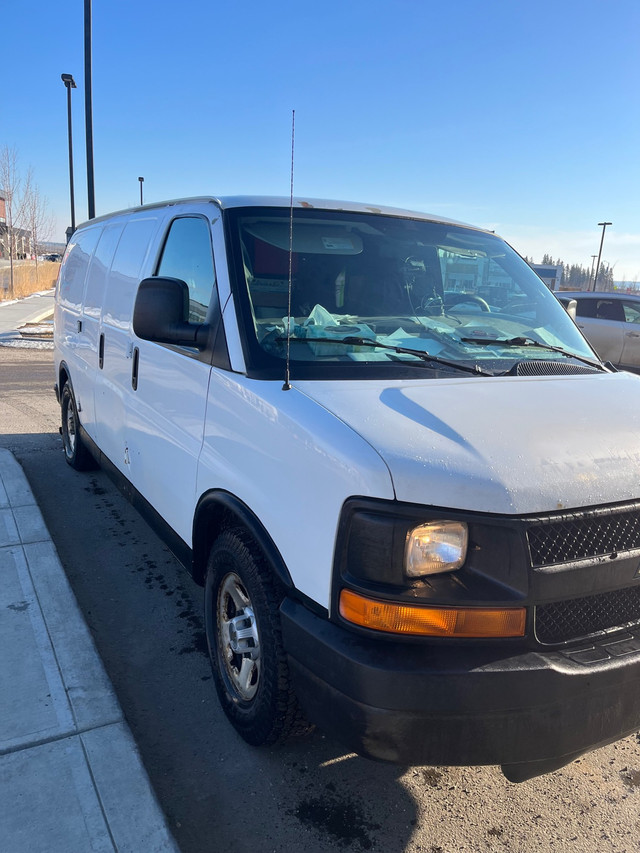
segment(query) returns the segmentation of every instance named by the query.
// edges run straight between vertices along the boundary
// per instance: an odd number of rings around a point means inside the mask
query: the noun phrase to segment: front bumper
[[[287,598],[281,608],[283,636],[297,696],[310,720],[342,742],[348,749],[368,757],[404,764],[469,765],[500,764],[514,782],[555,769],[581,754],[640,729],[640,631],[562,651],[513,650],[513,646],[412,643],[359,636],[313,613],[300,603]]]

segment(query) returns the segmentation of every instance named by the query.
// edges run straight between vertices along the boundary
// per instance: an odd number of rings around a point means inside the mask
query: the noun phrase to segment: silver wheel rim
[[[249,702],[255,697],[259,685],[261,666],[260,644],[257,625],[251,601],[238,575],[230,572],[224,578],[219,589],[217,604],[217,631],[220,656],[228,679],[239,700]]]
[[[65,443],[67,451],[67,455],[71,457],[75,453],[76,437],[76,430],[75,413],[73,403],[71,399],[69,399],[66,412],[66,420]]]

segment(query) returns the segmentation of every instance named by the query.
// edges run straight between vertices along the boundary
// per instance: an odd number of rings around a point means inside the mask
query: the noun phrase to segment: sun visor
[[[362,252],[363,246],[361,237],[355,233],[329,225],[306,225],[294,223],[293,234],[293,252],[303,254],[356,255]],[[285,222],[257,222],[245,224],[246,231],[258,239],[285,251],[289,250],[290,237],[289,230],[289,224]]]

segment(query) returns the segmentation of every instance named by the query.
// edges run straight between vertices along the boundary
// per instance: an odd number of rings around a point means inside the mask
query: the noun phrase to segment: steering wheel
[[[517,300],[506,304],[501,310],[504,313],[513,313],[518,314],[524,311],[529,311],[537,308],[537,303],[531,300],[527,301],[522,300],[517,302]]]
[[[491,309],[488,303],[482,298],[473,294],[457,293],[445,294],[445,308],[450,308],[456,305],[469,302],[479,305],[483,312],[490,312]]]

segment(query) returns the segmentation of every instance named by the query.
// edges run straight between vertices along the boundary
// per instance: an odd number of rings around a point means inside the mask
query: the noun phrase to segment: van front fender
[[[204,585],[207,562],[211,546],[222,530],[232,527],[242,527],[248,531],[263,554],[274,574],[288,591],[294,588],[292,578],[280,552],[262,523],[251,509],[236,496],[223,490],[212,490],[201,497],[196,508],[193,525],[192,548],[193,553],[192,574],[194,581],[200,585]]]

